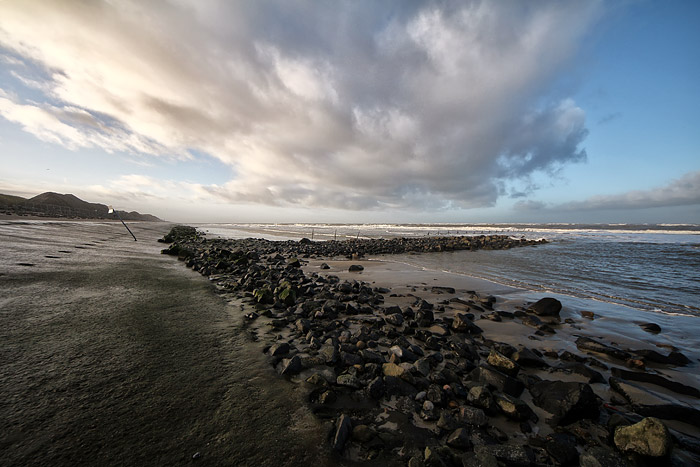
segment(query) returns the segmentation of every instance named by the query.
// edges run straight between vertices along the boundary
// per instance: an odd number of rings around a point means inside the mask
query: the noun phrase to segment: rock
[[[293,306],[296,302],[297,295],[293,285],[287,281],[283,281],[275,290],[275,294],[281,303],[287,306]]]
[[[338,452],[342,452],[344,448],[346,443],[350,436],[352,432],[352,423],[350,417],[349,417],[343,413],[338,420],[336,432],[333,440],[332,445],[333,450]]]
[[[360,365],[363,363],[363,359],[358,355],[353,354],[348,352],[341,352],[341,357],[340,361],[343,366],[347,367],[355,365]]]
[[[400,358],[402,362],[407,362],[412,363],[418,360],[418,356],[409,350],[397,345],[393,345],[389,350],[389,355],[395,355]]]
[[[522,317],[522,324],[533,328],[538,329],[543,325],[543,323],[537,316],[531,315],[526,315]]]
[[[671,440],[669,432],[666,426],[659,420],[655,418],[649,417],[633,425],[615,428],[614,440],[615,446],[623,452],[628,453],[633,452],[644,456],[659,457],[665,456],[669,451],[671,447]]]
[[[287,343],[280,343],[282,344],[273,345],[269,350],[270,355],[275,356],[280,356],[288,354],[290,350],[290,345]]]
[[[438,420],[439,416],[438,417],[438,412],[434,404],[430,400],[425,400],[422,405],[421,418],[427,421]]]
[[[434,324],[428,328],[429,332],[436,335],[437,336],[445,336],[449,334],[449,331],[443,326],[438,324]]]
[[[654,350],[646,349],[642,349],[633,352],[647,361],[669,365],[686,366],[691,361],[684,355],[677,351],[672,351],[667,357]]]
[[[530,446],[516,445],[497,444],[493,445],[474,446],[474,451],[478,457],[484,455],[496,457],[495,458],[499,461],[504,463],[509,466],[529,466],[534,460],[534,455]]]
[[[385,321],[390,324],[398,327],[402,325],[404,321],[404,319],[402,315],[398,313],[388,315],[384,317]]]
[[[499,390],[499,391],[518,398],[522,393],[524,389],[524,384],[520,381],[505,374],[489,366],[481,364],[481,366],[473,370],[470,375],[473,380],[492,386]]]
[[[365,363],[370,363],[381,364],[385,363],[384,357],[380,354],[366,349],[362,349],[358,353]]]
[[[422,457],[418,457],[414,456],[409,459],[408,463],[408,467],[425,467]]]
[[[544,447],[548,454],[556,461],[558,465],[575,465],[579,458],[579,454],[576,448],[576,440],[574,436],[561,433],[553,433],[548,436]]]
[[[628,360],[632,356],[627,352],[623,351],[614,347],[606,345],[586,337],[580,337],[574,342],[579,350],[606,354],[611,357],[624,361]]]
[[[416,314],[416,319],[420,327],[428,327],[433,323],[434,319],[434,315],[432,310],[426,309],[420,309]]]
[[[630,467],[630,464],[617,452],[611,448],[606,446],[595,446],[587,449],[579,456],[579,467]]]
[[[408,396],[412,398],[415,397],[416,393],[418,392],[414,386],[410,383],[404,379],[391,376],[384,376],[383,381],[384,381],[385,393],[387,397],[391,397],[393,395],[400,396]]]
[[[509,396],[505,394],[496,394],[494,398],[497,408],[508,418],[517,421],[525,421],[536,417],[529,405],[520,399]]]
[[[319,350],[319,355],[324,359],[326,363],[332,364],[338,361],[340,354],[335,346],[331,345],[323,345]]]
[[[523,347],[512,355],[512,359],[521,366],[539,368],[548,368],[549,364],[531,350],[527,348]]]
[[[529,307],[528,307],[527,311],[534,313],[540,316],[558,316],[563,305],[558,300],[550,297],[546,297],[538,301]]]
[[[453,320],[451,328],[457,332],[463,332],[471,334],[479,334],[483,332],[483,330],[472,322],[467,316],[466,314],[462,314],[458,313]]]
[[[394,363],[386,363],[381,366],[384,376],[391,376],[401,378],[405,376],[407,372],[406,369]]]
[[[253,295],[256,302],[262,304],[272,304],[274,301],[274,295],[272,291],[269,287],[263,287],[254,290]]]
[[[430,361],[428,357],[424,357],[419,359],[414,363],[414,367],[418,373],[424,376],[429,376],[431,368]]]
[[[595,319],[595,313],[591,311],[583,310],[580,313],[582,317],[591,320]]]
[[[319,403],[324,405],[331,404],[336,401],[337,397],[335,393],[334,392],[330,390],[326,390],[321,393],[318,398]]]
[[[303,368],[302,362],[299,356],[295,356],[289,359],[283,359],[282,362],[280,374],[284,375],[289,375],[291,376],[300,373]]]
[[[569,363],[564,363],[555,368],[562,371],[569,371],[583,376],[588,378],[588,383],[602,383],[606,381],[602,374],[597,371],[590,368],[583,363],[575,362]]]
[[[486,386],[477,385],[472,387],[469,391],[467,397],[467,401],[474,405],[483,409],[490,412],[496,407],[494,399],[492,394]]]
[[[469,425],[478,426],[485,426],[488,422],[488,418],[482,409],[466,406],[460,408],[459,417],[460,421]]]
[[[447,437],[446,444],[451,447],[461,450],[467,450],[471,448],[471,444],[467,430],[463,428],[459,428],[454,431]]]
[[[330,269],[330,267],[327,263],[323,263],[320,265],[320,269],[326,270]]]
[[[376,433],[372,428],[367,425],[361,424],[362,425],[357,425],[353,427],[352,432],[352,439],[362,443],[366,443],[372,440]]]
[[[439,447],[426,446],[424,453],[424,465],[427,467],[447,467],[449,464],[443,458],[440,451],[441,451]]]
[[[385,388],[384,381],[382,377],[378,376],[371,381],[370,382],[367,387],[366,390],[370,398],[377,400],[381,399],[385,392]]]
[[[661,328],[658,324],[649,322],[650,323],[643,323],[638,325],[645,331],[652,333],[657,334],[661,332]]]
[[[675,404],[668,404],[650,405],[635,405],[635,411],[640,415],[665,419],[681,421],[695,426],[700,428],[700,410],[687,405]]]
[[[542,408],[553,415],[552,419],[548,422],[553,426],[571,423],[582,418],[597,419],[599,415],[598,401],[590,386],[586,383],[543,380],[533,385],[530,389],[534,404]]]
[[[611,371],[612,376],[630,381],[636,381],[649,383],[666,388],[680,394],[691,396],[700,399],[700,390],[694,387],[688,386],[678,382],[669,380],[659,375],[655,374],[629,371],[618,368],[612,368]]]
[[[458,423],[456,419],[447,411],[443,411],[440,415],[437,423],[437,427],[445,430],[450,431],[454,430],[458,427]],[[435,405],[433,402],[433,409]],[[426,402],[431,402],[430,400]]]
[[[360,381],[354,376],[349,374],[342,374],[337,377],[336,384],[342,386],[349,387],[355,389],[359,389],[362,385]]]
[[[306,379],[306,382],[313,385],[318,386],[324,386],[322,387],[328,386],[328,381],[323,376],[321,373],[314,373]]]
[[[510,359],[500,353],[493,348],[492,348],[487,359],[487,363],[498,370],[510,376],[517,376],[520,369],[518,365]]]
[[[348,270],[350,272],[359,272],[364,270],[364,267],[361,265],[354,264],[350,266]]]

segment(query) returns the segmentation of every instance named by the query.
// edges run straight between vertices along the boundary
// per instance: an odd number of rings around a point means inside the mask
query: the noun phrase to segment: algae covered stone
[[[617,448],[624,452],[634,452],[645,456],[658,457],[665,456],[669,451],[671,447],[671,441],[669,432],[666,426],[657,418],[649,417],[635,424],[616,428],[614,436],[614,442]]]

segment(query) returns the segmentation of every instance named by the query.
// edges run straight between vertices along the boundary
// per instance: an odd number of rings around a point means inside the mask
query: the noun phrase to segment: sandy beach
[[[198,461],[203,465],[298,465],[304,463],[329,464],[320,425],[307,411],[299,393],[278,378],[266,362],[260,346],[241,333],[237,306],[217,297],[207,279],[179,264],[174,258],[161,255],[157,241],[170,227],[163,223],[128,223],[139,241],[135,243],[119,222],[21,220],[0,222],[0,240],[4,244],[0,272],[0,394],[0,465],[180,465]]]
[[[317,417],[334,422],[330,444],[342,459],[386,465],[473,465],[499,461],[507,465],[628,465],[682,465],[698,462],[698,401],[700,397],[696,337],[678,340],[674,334],[689,317],[664,317],[649,313],[650,322],[629,321],[624,308],[562,296],[548,297],[462,275],[419,269],[386,256],[370,259],[328,258],[329,252],[350,251],[342,245],[316,244],[308,240],[286,241],[208,239],[200,236],[174,243],[166,252],[178,256],[187,266],[211,278],[224,296],[244,298],[249,332],[266,344],[271,365],[294,385],[309,388],[308,402]],[[634,432],[632,445],[659,442],[646,439],[645,423],[664,434],[662,454],[641,454],[622,442],[623,435]],[[417,248],[435,248],[434,239],[417,240]],[[502,240],[487,236],[485,246],[497,247]]]
[[[139,241],[135,243],[120,223],[22,220],[0,222],[0,237],[6,247],[0,272],[2,361],[0,388],[6,396],[0,404],[2,465],[166,465],[198,462],[207,465],[351,465],[516,465],[586,465],[608,459],[620,462],[682,465],[698,461],[700,430],[697,421],[699,389],[697,341],[674,337],[674,317],[651,316],[663,331],[652,334],[626,319],[622,309],[557,295],[562,310],[550,315],[535,313],[529,307],[543,296],[468,276],[418,269],[400,261],[401,255],[353,259],[320,257],[300,251],[315,245],[296,241],[284,243],[185,238],[170,246],[155,242],[172,227],[163,223],[129,223]],[[613,434],[650,416],[663,419],[667,449],[661,459],[616,449]],[[538,392],[549,382],[567,385],[565,391],[587,409],[551,407]],[[687,360],[660,361],[678,355]]]

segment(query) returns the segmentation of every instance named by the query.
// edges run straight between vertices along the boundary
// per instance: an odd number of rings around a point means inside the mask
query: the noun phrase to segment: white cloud
[[[540,103],[549,82],[574,54],[576,45],[597,15],[598,2],[428,2],[415,5],[408,2],[250,2],[186,1],[48,2],[27,0],[0,4],[0,45],[16,56],[43,66],[49,79],[30,75],[29,69],[14,70],[25,82],[46,93],[45,103],[0,96],[0,114],[41,139],[72,148],[93,147],[150,155],[186,157],[190,147],[205,152],[234,167],[236,178],[223,185],[199,189],[229,201],[364,209],[379,207],[472,207],[493,205],[500,194],[499,185],[586,158],[580,146],[586,134],[584,112],[569,100]]]

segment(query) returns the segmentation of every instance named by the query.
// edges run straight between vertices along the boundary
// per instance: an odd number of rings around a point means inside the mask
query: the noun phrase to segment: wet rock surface
[[[681,444],[661,419],[643,431],[631,428],[648,411],[669,405],[642,403],[620,394],[635,384],[658,385],[685,398],[697,398],[696,389],[655,374],[623,369],[631,358],[674,369],[683,362],[683,355],[641,352],[580,335],[567,351],[541,351],[524,345],[493,340],[488,326],[520,326],[533,341],[548,339],[569,323],[561,320],[562,303],[550,297],[511,312],[499,310],[499,298],[436,284],[403,287],[400,293],[381,284],[362,282],[366,270],[345,266],[335,274],[328,263],[340,256],[356,261],[364,255],[507,248],[538,243],[497,236],[472,238],[460,237],[332,242],[203,239],[197,232],[185,231],[186,236],[171,235],[172,244],[163,253],[177,255],[187,266],[209,277],[221,293],[244,299],[246,310],[245,326],[252,339],[266,339],[269,362],[292,384],[308,386],[311,412],[330,425],[327,444],[339,459],[371,465],[453,466],[480,465],[633,465],[639,457],[680,453],[683,459],[700,460],[700,450],[693,452],[693,443]],[[328,261],[307,270],[303,268],[310,259]]]

